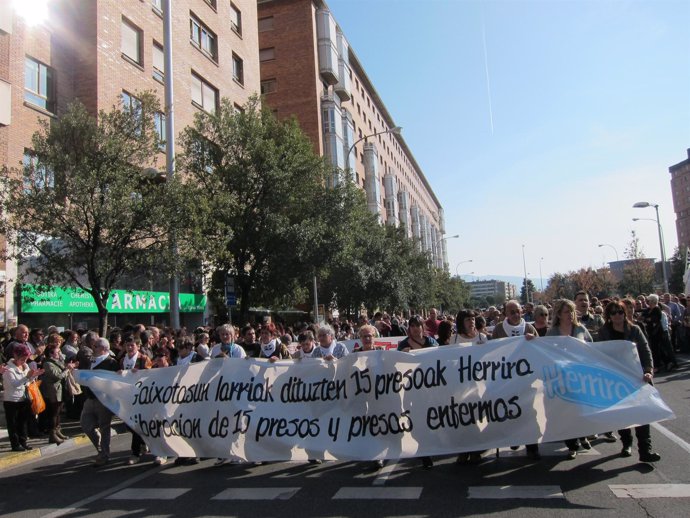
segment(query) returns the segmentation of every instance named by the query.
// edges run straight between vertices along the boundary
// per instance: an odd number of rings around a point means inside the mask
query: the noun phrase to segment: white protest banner
[[[675,417],[653,386],[644,383],[636,348],[631,342],[617,341],[588,344],[569,337],[539,338],[529,341],[517,336],[471,347],[451,346],[424,349],[411,354],[394,351],[375,351],[351,354],[335,362],[310,359],[272,363],[263,360],[217,359],[186,366],[120,373],[95,370],[78,372],[78,381],[92,389],[99,399],[142,436],[155,455],[235,458],[252,461],[320,458],[362,460],[436,455],[574,438]]]

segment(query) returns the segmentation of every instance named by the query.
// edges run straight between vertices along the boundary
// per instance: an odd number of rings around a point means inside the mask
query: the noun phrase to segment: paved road
[[[453,457],[438,458],[434,469],[424,470],[418,460],[389,461],[381,471],[371,471],[366,464],[341,462],[316,465],[302,463],[228,464],[216,468],[212,459],[190,467],[167,465],[155,468],[150,461],[127,467],[129,435],[118,435],[113,442],[114,460],[104,468],[92,467],[93,449],[89,444],[0,472],[0,515],[54,518],[61,516],[243,516],[458,516],[481,514],[539,517],[598,516],[654,517],[687,516],[690,502],[690,413],[688,409],[690,363],[685,362],[679,371],[657,377],[657,385],[664,398],[677,414],[677,419],[653,426],[654,447],[662,456],[662,461],[654,466],[619,457],[620,445],[594,441],[594,449],[567,462],[563,444],[542,445],[543,459],[539,462],[528,460],[523,450],[491,452],[479,466],[457,466]]]

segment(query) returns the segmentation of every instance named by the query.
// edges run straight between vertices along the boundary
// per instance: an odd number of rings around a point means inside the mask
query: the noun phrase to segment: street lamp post
[[[459,234],[456,234],[456,235],[444,237],[439,238],[436,242],[434,248],[438,251],[439,245],[440,247],[441,242],[450,239],[455,239],[460,237]]]
[[[662,228],[660,224],[659,213],[659,205],[647,202],[636,202],[633,206],[633,208],[644,208],[653,207],[656,212],[656,221],[657,225],[660,249],[662,264],[662,269],[664,284],[664,291],[667,292],[669,291],[665,249]]]
[[[346,157],[346,170],[349,171],[351,166],[350,163],[350,156],[353,150],[358,143],[364,140],[365,141],[369,138],[388,133],[399,135],[401,134],[402,128],[401,126],[396,126],[386,130],[373,133],[362,137],[355,141],[349,148]]]
[[[616,261],[619,261],[619,258],[617,250],[614,246],[610,244],[603,243],[598,245],[599,248],[606,246],[611,248],[614,250],[616,257]]]
[[[522,248],[523,263],[524,277],[524,284],[526,300],[525,301],[526,303],[530,302],[529,291],[529,287],[527,281],[527,272],[526,268],[525,251],[525,246],[523,243]]]
[[[456,266],[456,276],[459,276],[459,269],[460,265],[473,262],[473,261],[471,258],[470,260],[460,261]]]
[[[173,179],[175,172],[175,145],[174,112],[173,73],[173,60],[172,49],[173,45],[172,26],[172,0],[162,0],[164,42],[164,83],[166,139],[166,175],[169,182]],[[179,281],[176,273],[172,273],[170,280],[170,324],[173,329],[180,329]],[[177,256],[177,247],[176,238],[173,234],[171,241],[171,247],[174,255]]]
[[[544,257],[541,257],[539,262],[540,282],[540,290],[542,295],[540,296],[542,297],[541,300],[543,300],[543,284],[542,267],[542,263],[544,259]]]

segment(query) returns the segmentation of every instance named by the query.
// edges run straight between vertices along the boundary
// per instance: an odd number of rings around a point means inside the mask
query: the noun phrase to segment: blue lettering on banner
[[[557,397],[567,401],[574,402],[598,408],[607,408],[613,406],[640,389],[621,375],[606,369],[594,366],[567,362],[558,362],[551,366],[543,367],[545,390],[546,396],[550,399]]]

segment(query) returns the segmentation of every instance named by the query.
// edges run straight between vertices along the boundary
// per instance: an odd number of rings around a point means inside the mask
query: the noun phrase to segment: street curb
[[[0,457],[0,471],[4,471],[35,460],[45,457],[51,457],[80,447],[90,443],[89,439],[84,433],[64,441],[61,445],[54,444],[50,444],[32,449],[32,450],[21,452],[13,452]],[[116,430],[112,430],[110,435],[117,435]]]

